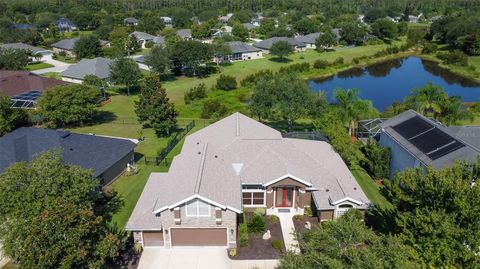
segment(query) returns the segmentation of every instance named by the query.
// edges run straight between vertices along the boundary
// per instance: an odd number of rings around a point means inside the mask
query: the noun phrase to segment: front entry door
[[[283,187],[279,187],[276,191],[276,207],[292,207],[293,205],[293,188]]]

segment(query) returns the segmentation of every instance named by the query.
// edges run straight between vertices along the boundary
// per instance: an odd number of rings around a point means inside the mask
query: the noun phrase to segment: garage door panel
[[[144,244],[146,247],[153,246],[164,246],[163,232],[159,232],[157,231],[155,232],[151,231],[145,232],[144,230],[143,235],[143,240]]]
[[[172,246],[227,246],[227,233],[226,228],[172,228],[171,231]]]

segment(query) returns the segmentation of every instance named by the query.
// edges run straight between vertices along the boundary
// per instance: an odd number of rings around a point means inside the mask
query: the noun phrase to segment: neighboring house
[[[359,16],[358,14],[357,20],[362,23],[366,22],[364,21],[365,17],[365,15],[364,14],[360,14]]]
[[[56,86],[68,84],[68,82],[51,78],[47,78],[25,71],[8,71],[0,70],[0,93],[4,94],[10,97],[12,101],[12,107],[19,108],[35,108],[38,97],[40,97],[43,91],[45,91]]]
[[[218,58],[218,57],[214,60],[217,62],[227,62],[240,61],[245,60],[258,59],[263,57],[263,51],[260,49],[246,43],[245,43],[238,41],[233,41],[231,42],[227,42],[227,45],[230,47],[232,54],[224,56],[223,58]]]
[[[75,24],[70,20],[66,18],[60,18],[60,19],[56,21],[56,26],[58,30],[62,32],[67,31],[74,31],[78,29],[77,25]]]
[[[266,39],[262,41],[255,43],[254,46],[263,50],[264,53],[269,53],[270,50],[273,44],[281,41],[285,41],[289,43],[296,52],[301,51],[305,51],[306,47],[305,43],[300,42],[293,38],[287,37],[271,37],[273,38]]]
[[[11,29],[22,30],[35,30],[37,29],[36,26],[35,26],[31,24],[12,24],[9,26]]]
[[[165,44],[165,40],[164,37],[160,36],[154,36],[147,33],[135,31],[130,35],[133,35],[137,40],[141,48],[146,48],[146,44],[150,41],[154,43],[154,44],[163,45]]]
[[[38,59],[35,57],[30,57],[32,62],[37,62],[37,60],[41,61],[45,61],[53,59],[52,58],[53,52],[49,50],[37,47],[22,43],[8,43],[10,44],[6,44],[0,45],[0,47],[7,49],[22,49],[27,50],[32,52],[32,55],[40,55],[42,56]]]
[[[172,18],[170,17],[160,17],[163,21],[165,26],[168,27],[172,27],[173,23]]]
[[[106,58],[100,57],[92,59],[83,59],[79,62],[75,64],[69,66],[65,71],[61,72],[62,80],[75,83],[82,83],[85,76],[90,75],[94,75],[98,77],[103,80],[109,79],[110,71],[110,67],[112,60]]]
[[[253,24],[248,22],[249,23],[243,23],[243,25],[248,31],[252,31],[254,29],[258,27],[259,26],[257,26]]]
[[[322,35],[324,33],[318,32],[316,33],[312,33],[305,35],[300,35],[296,37],[295,38],[296,41],[303,43],[306,47],[308,49],[316,49],[316,39]]]
[[[219,29],[213,33],[213,37],[217,37],[230,36],[232,35],[232,27],[226,25]]]
[[[218,19],[218,21],[223,22],[221,23],[226,23],[230,20],[233,15],[233,13],[228,13],[228,14],[224,16],[220,16]]]
[[[337,218],[353,207],[365,211],[369,205],[369,201],[344,162],[328,142],[285,138],[278,131],[239,113],[235,113],[209,126],[186,137],[181,153],[174,158],[167,173],[152,173],[125,228],[134,232],[134,239],[136,243],[146,247],[217,246],[224,247],[236,247],[237,227],[244,210],[252,211],[258,208],[266,209],[267,215],[287,213],[304,214],[305,208],[313,207],[322,221]]]
[[[441,15],[436,15],[438,16],[434,16],[429,19],[432,23],[443,18],[443,16]]]
[[[138,20],[136,18],[130,17],[129,18],[125,18],[124,21],[125,24],[132,26],[137,26],[138,24]]]
[[[409,15],[408,18],[410,23],[419,23],[422,17],[423,17],[423,13],[422,13],[417,16]]]
[[[184,40],[192,40],[193,38],[192,39],[192,34],[191,29],[181,29],[177,31],[176,34]]]
[[[0,173],[14,163],[24,161],[30,161],[37,155],[49,150],[62,149],[62,160],[66,163],[80,166],[87,169],[92,169],[94,178],[100,178],[102,186],[111,182],[124,172],[128,164],[133,164],[134,160],[134,149],[136,146],[136,142],[126,139],[106,137],[91,135],[73,133],[66,131],[60,131],[48,129],[29,127],[23,127],[13,131],[0,138]]]
[[[70,56],[74,56],[75,54],[74,50],[76,42],[81,38],[71,38],[69,39],[64,39],[57,42],[51,45],[53,49],[54,53],[60,53],[62,52]],[[102,47],[110,47],[110,41],[100,40],[100,43]]]
[[[394,18],[390,16],[387,16],[384,18],[392,22],[397,23],[398,21]]]
[[[465,160],[473,163],[480,154],[480,126],[446,127],[436,122],[431,120],[412,110],[408,110],[382,123],[379,144],[391,150],[391,159],[390,176],[392,177],[394,173],[409,168],[432,166],[434,168],[439,168],[450,166],[456,161]]]

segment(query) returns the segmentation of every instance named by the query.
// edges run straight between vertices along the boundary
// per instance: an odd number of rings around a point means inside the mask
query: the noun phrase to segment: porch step
[[[281,213],[290,213],[291,212],[290,209],[278,209],[278,212]]]

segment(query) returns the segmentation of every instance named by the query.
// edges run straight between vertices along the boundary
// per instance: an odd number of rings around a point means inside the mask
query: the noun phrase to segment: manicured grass
[[[380,188],[370,176],[361,168],[354,168],[350,170],[354,176],[369,200],[375,205],[381,208],[387,208],[391,207],[391,205],[380,192]]]
[[[31,71],[43,69],[53,67],[53,65],[47,63],[41,62],[37,62],[39,63],[32,63],[27,65],[26,70]]]
[[[67,63],[72,64],[76,63],[79,61],[74,57],[76,56],[63,56],[59,54],[56,54],[55,59],[56,60]]]
[[[50,72],[46,73],[43,73],[41,76],[45,77],[59,79],[60,81],[61,77],[60,73],[54,72]]]
[[[463,120],[458,122],[459,125],[480,125],[480,113],[476,113],[475,112],[473,121],[467,120]]]
[[[291,64],[306,62],[312,64],[317,60],[321,59],[329,61],[333,61],[339,57],[343,57],[346,63],[350,63],[353,59],[358,57],[372,55],[379,51],[384,49],[391,45],[382,44],[382,45],[363,46],[352,48],[340,48],[336,51],[320,53],[314,50],[308,50],[304,52],[295,53],[288,57],[290,61],[286,63],[284,62],[272,61],[272,56],[267,54],[261,59],[237,62],[230,65],[220,67],[220,73],[211,75],[205,78],[191,77],[179,77],[170,81],[166,81],[163,85],[166,89],[171,100],[178,104],[183,104],[183,96],[185,92],[203,82],[207,87],[211,87],[216,83],[216,79],[222,74],[234,76],[238,83],[247,76],[255,73],[261,70],[269,69],[273,71],[277,71],[282,67]]]

